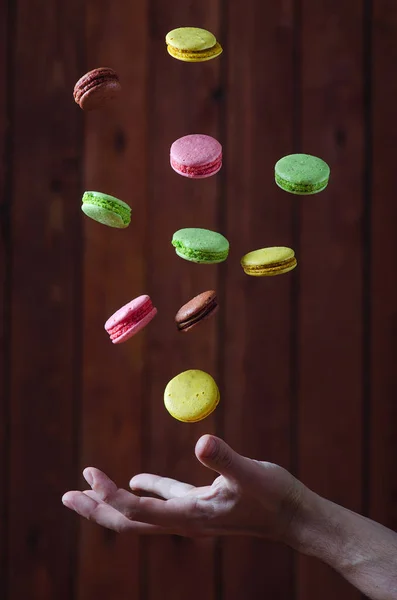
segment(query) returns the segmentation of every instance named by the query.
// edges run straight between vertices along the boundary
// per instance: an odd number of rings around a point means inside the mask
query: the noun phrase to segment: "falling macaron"
[[[203,179],[214,175],[219,172],[222,166],[222,147],[219,141],[209,135],[201,134],[190,134],[178,139],[171,145],[170,152],[170,163],[175,172],[185,177],[193,179]]]
[[[216,408],[220,400],[220,393],[216,383],[212,376],[205,372],[200,370],[192,369],[181,373],[172,379],[167,385],[164,392],[164,405],[171,416],[180,421],[187,423],[192,423],[200,421],[209,416]]]
[[[215,36],[210,32],[202,28],[190,27],[180,27],[169,32],[166,37],[167,51],[172,57],[185,62],[189,62],[193,63],[207,61],[217,57],[222,53],[222,47],[217,41]]]
[[[91,191],[86,191],[83,195],[81,208],[85,215],[102,224],[115,228],[124,229],[130,224],[131,216],[131,209],[129,205],[115,197],[101,192]]]
[[[119,309],[107,320],[104,327],[108,334],[113,344],[123,343],[135,335],[140,331],[154,318],[157,313],[157,309],[153,305],[149,295],[141,295]]]
[[[189,331],[216,313],[219,307],[215,290],[210,290],[197,295],[181,307],[175,316],[175,321],[178,331],[185,332]]]
[[[328,185],[330,174],[330,169],[327,163],[323,160],[317,157],[306,154],[291,154],[280,159],[275,166],[275,180],[277,185],[283,190],[293,194],[302,195],[310,195],[318,193],[324,190]]]
[[[286,247],[269,247],[252,251],[243,256],[241,260],[241,265],[244,271],[247,275],[259,277],[280,275],[288,272],[292,270],[297,266],[297,262],[294,251],[290,248]]]
[[[75,85],[73,94],[76,103],[84,110],[88,111],[100,109],[116,98],[120,93],[121,87],[118,75],[114,70],[108,67],[101,67],[93,70],[87,73],[80,78]]]
[[[222,234],[210,230],[199,228],[185,228],[177,231],[173,234],[172,243],[178,256],[188,261],[200,264],[215,264],[223,262],[227,259],[229,251],[229,242]]]

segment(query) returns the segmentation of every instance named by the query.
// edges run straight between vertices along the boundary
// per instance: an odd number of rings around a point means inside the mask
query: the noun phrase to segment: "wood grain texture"
[[[266,460],[291,468],[291,376],[292,286],[295,273],[273,278],[256,278],[245,275],[240,265],[240,258],[249,251],[269,246],[293,246],[293,213],[295,200],[277,188],[274,179],[274,164],[282,155],[292,152],[293,136],[294,79],[293,66],[294,11],[292,1],[266,4],[258,0],[250,0],[244,3],[230,3],[228,11],[227,78],[227,143],[225,163],[226,189],[224,211],[231,248],[225,283],[225,332],[222,340],[224,391],[224,439],[237,451],[255,459]],[[293,567],[291,554],[287,549],[256,539],[235,538],[223,541],[223,599],[228,600],[263,598],[291,598],[293,593]]]
[[[301,58],[302,92],[301,151],[322,157],[332,167],[329,187],[319,195],[300,199],[299,397],[299,475],[303,482],[320,494],[353,510],[361,510],[362,411],[363,285],[363,251],[362,244],[364,127],[363,112],[363,3],[359,0],[344,2],[303,0],[301,8]],[[359,597],[358,593],[336,574],[318,562],[300,557],[298,568],[298,597],[307,600],[318,598],[320,589],[323,600],[337,597],[345,600]]]
[[[10,174],[11,160],[9,142],[11,132],[10,128],[9,97],[10,90],[8,78],[10,73],[9,66],[11,59],[8,41],[11,34],[9,8],[7,3],[2,2],[0,6],[0,154],[0,297],[0,458],[0,479],[2,483],[0,495],[0,597],[5,598],[7,586],[6,564],[7,556],[7,507],[8,485],[8,458],[9,442],[8,438],[9,424],[8,420],[9,362],[9,341],[8,334],[9,298],[8,281],[10,269],[11,252],[9,219],[10,197]]]
[[[146,129],[147,109],[146,88],[147,66],[147,3],[104,0],[87,1],[86,48],[87,70],[100,66],[113,67],[119,75],[122,87],[121,99],[106,109],[86,114],[85,143],[85,188],[111,194],[128,203],[132,209],[132,222],[126,230],[111,229],[84,217],[85,244],[84,273],[84,359],[81,468],[92,464],[103,470],[121,487],[127,488],[130,477],[141,469],[141,411],[145,401],[143,385],[144,349],[145,331],[122,345],[113,345],[104,329],[104,323],[116,310],[134,298],[146,292],[144,242],[146,222]],[[140,598],[139,538],[120,535],[84,522],[80,551],[79,598],[86,600],[114,597],[120,600]]]
[[[157,305],[159,312],[156,322],[148,331],[149,390],[145,411],[145,470],[200,485],[211,482],[215,476],[199,465],[194,455],[194,447],[201,434],[214,431],[214,415],[197,424],[186,424],[175,421],[166,411],[163,404],[164,388],[169,380],[180,372],[192,368],[202,369],[217,378],[217,364],[216,317],[188,333],[182,334],[175,328],[174,317],[181,305],[200,292],[216,288],[217,273],[223,266],[198,265],[179,259],[170,243],[175,230],[186,227],[201,227],[217,230],[218,176],[201,180],[190,180],[176,174],[169,165],[170,145],[179,137],[192,133],[205,133],[219,138],[219,81],[220,58],[200,64],[189,64],[171,58],[166,51],[165,38],[168,31],[183,24],[207,28],[219,38],[220,17],[218,1],[206,0],[199,3],[187,3],[182,0],[166,3],[161,0],[152,0],[150,15],[150,55],[151,59],[149,89],[150,113],[150,186],[147,248],[148,274],[148,288]],[[214,566],[213,542],[169,537],[148,540],[146,546],[146,599],[159,600],[164,597],[164,589],[175,600],[185,598],[187,588],[191,599],[214,598]]]
[[[73,104],[71,92],[74,81],[81,68],[82,12],[80,3],[73,0],[67,3],[51,0],[31,2],[22,0],[17,5],[16,17],[14,89],[14,146],[12,216],[11,349],[10,440],[9,547],[8,600],[24,598],[69,600],[73,595],[76,520],[72,520],[60,501],[63,491],[75,487],[77,462],[75,441],[76,402],[78,398],[79,366],[77,359],[80,339],[77,316],[81,301],[80,260],[80,238],[78,195],[81,182],[81,119]]]
[[[397,531],[395,460],[397,445],[396,373],[397,281],[394,271],[397,221],[395,167],[397,85],[393,76],[397,59],[397,9],[395,0],[338,0],[226,1],[78,0],[6,0],[0,4],[0,507],[0,600],[156,600],[205,599],[355,600],[360,594],[324,565],[257,539],[189,540],[173,537],[142,539],[118,535],[82,520],[60,504],[64,490],[87,487],[79,473],[89,464],[102,468],[123,488],[137,471],[148,471],[198,484],[210,483],[214,476],[195,461],[194,445],[202,433],[217,431],[235,450],[254,458],[276,462],[292,470],[315,491],[356,511],[369,509],[370,517]],[[185,425],[170,418],[163,405],[163,388],[174,375],[188,368],[201,368],[213,374],[221,387],[221,402],[214,415],[199,424]],[[224,144],[224,167],[216,177],[190,182],[171,171],[168,148],[175,139],[191,132],[211,133]],[[332,168],[329,188],[315,197],[299,198],[282,192],[273,181],[274,162],[296,149],[325,158]],[[218,229],[231,240],[229,261],[217,267],[195,265],[177,258],[170,242],[174,230],[190,225]],[[102,112],[84,114],[73,101],[73,84],[87,69],[110,65],[120,74],[123,91],[120,101]],[[167,54],[164,37],[170,29],[183,25],[204,26],[216,34],[225,50],[217,60],[195,65],[178,62]],[[102,325],[123,304],[141,293],[149,293],[160,312],[146,330],[122,346],[112,346]],[[259,280],[245,276],[238,261],[249,250],[275,244],[291,245],[297,252],[298,268],[285,276]],[[89,220],[79,209],[84,188],[108,192],[132,204],[132,223],[126,231],[113,230]],[[178,334],[173,319],[181,304],[205,289],[218,290],[220,313],[187,335]]]
[[[371,270],[371,285],[370,294],[372,311],[371,316],[371,399],[370,414],[371,436],[368,442],[370,446],[370,517],[397,531],[397,486],[395,474],[395,459],[397,448],[397,408],[396,404],[397,378],[395,366],[397,350],[397,280],[392,262],[397,250],[396,234],[397,220],[395,167],[392,150],[397,145],[397,130],[393,113],[397,98],[397,83],[394,78],[390,78],[390,71],[397,58],[397,5],[391,0],[384,0],[373,3],[372,38],[372,118],[373,136],[372,159],[371,252],[370,260]]]

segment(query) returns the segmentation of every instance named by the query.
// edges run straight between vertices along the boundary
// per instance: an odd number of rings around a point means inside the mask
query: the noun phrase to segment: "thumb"
[[[233,450],[222,440],[214,436],[208,434],[201,437],[196,444],[195,453],[198,460],[205,466],[229,479],[239,479],[246,468],[246,459]]]

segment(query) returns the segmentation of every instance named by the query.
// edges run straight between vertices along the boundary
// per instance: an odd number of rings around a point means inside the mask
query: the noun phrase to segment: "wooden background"
[[[213,478],[194,458],[194,444],[203,432],[216,432],[244,455],[280,463],[321,494],[397,529],[396,453],[397,449],[397,234],[396,122],[397,4],[395,0],[172,0],[1,0],[0,5],[1,299],[0,492],[0,599],[5,600],[182,600],[247,600],[265,598],[276,600],[354,600],[359,594],[322,564],[292,554],[288,549],[253,539],[191,541],[179,538],[145,539],[117,535],[80,520],[61,505],[62,492],[84,486],[80,470],[89,464],[102,468],[122,487],[135,472],[148,470],[200,484]],[[193,426],[175,422],[163,408],[163,389],[169,379],[187,367],[208,370],[219,382],[222,398],[215,415]],[[169,145],[177,138],[193,131],[215,135],[224,146],[224,167],[217,177],[194,182],[178,176],[169,167]],[[332,179],[327,190],[318,196],[298,199],[279,190],[272,179],[275,160],[295,150],[319,155],[331,165]],[[213,228],[227,235],[231,244],[230,260],[217,267],[197,266],[178,259],[169,242],[175,229],[191,226]],[[118,70],[124,90],[119,107],[85,116],[72,99],[73,84],[86,70],[107,65]],[[203,26],[214,32],[225,49],[220,59],[197,65],[182,64],[167,55],[164,38],[168,30],[183,25]],[[131,342],[114,348],[103,329],[104,321],[121,305],[140,293],[149,293],[160,311],[155,322]],[[260,281],[244,275],[238,261],[245,251],[272,244],[293,246],[300,265],[291,275]],[[125,231],[111,230],[85,218],[79,207],[84,189],[94,189],[116,195],[132,205],[132,225]],[[222,309],[215,319],[186,337],[177,333],[172,319],[178,307],[195,294],[213,287],[218,292]]]

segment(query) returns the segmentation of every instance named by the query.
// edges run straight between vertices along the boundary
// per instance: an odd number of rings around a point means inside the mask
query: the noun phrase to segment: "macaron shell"
[[[154,318],[157,313],[157,310],[154,306],[153,309],[144,317],[138,322],[133,325],[129,326],[124,333],[112,341],[113,344],[117,344],[122,343],[126,341],[135,335],[140,331]]]
[[[131,217],[131,209],[128,204],[110,195],[94,191],[87,191],[83,193],[82,204],[82,210],[87,216],[100,223],[111,227],[123,229],[129,226]]]
[[[106,322],[104,326],[106,331],[123,322],[130,318],[136,313],[140,311],[149,303],[151,303],[151,299],[146,293],[137,297],[117,310]]]
[[[211,311],[201,317],[200,319],[195,322],[193,322],[187,326],[182,329],[179,329],[180,332],[185,333],[192,330],[193,329],[216,314],[219,310],[219,306],[217,304]]]
[[[284,191],[295,195],[304,196],[314,195],[321,192],[321,191],[325,190],[328,185],[328,180],[325,184],[317,185],[316,187],[309,190],[306,186],[305,189],[298,189],[297,184],[289,184],[288,182],[284,182],[277,177],[276,182],[277,186]]]
[[[183,422],[193,423],[202,420],[211,414],[215,409],[219,402],[220,398],[219,390],[214,380],[209,374],[199,370],[188,370],[174,377],[167,385],[164,394],[164,404],[169,413],[176,419]]]
[[[115,228],[124,229],[129,225],[124,223],[123,219],[117,214],[100,206],[84,203],[81,208],[85,215],[94,220],[102,224]]]
[[[115,99],[119,94],[121,90],[120,83],[113,81],[108,81],[102,83],[86,92],[82,97],[80,101],[80,105],[83,110],[88,111],[97,110],[103,107]]]
[[[157,309],[153,305],[149,296],[147,294],[139,296],[119,309],[105,322],[104,329],[110,334],[115,327],[125,324],[124,331],[114,339],[110,340],[115,344],[121,343],[128,340],[146,326],[154,317],[157,313]],[[139,313],[143,311],[143,316],[139,318]]]
[[[187,253],[185,249],[181,248],[180,250],[176,248],[175,251],[178,256],[183,259],[197,264],[217,264],[221,263],[225,261],[228,255],[222,255],[222,257],[216,258],[210,258],[205,255],[205,253],[197,252],[197,256],[192,256]]]
[[[172,240],[172,244],[175,248],[176,254],[184,259],[192,262],[208,264],[216,264],[224,261],[228,257],[229,249],[229,242],[222,234],[209,230],[198,228],[185,228],[174,233]]]
[[[171,166],[175,172],[184,177],[197,180],[198,179],[204,179],[212,176],[215,175],[221,170],[222,166],[222,162],[220,162],[219,166],[216,167],[211,169],[208,169],[206,173],[204,174],[200,174],[194,173],[194,168],[193,170],[192,168],[193,172],[185,172],[177,167],[172,163],[171,162]]]
[[[253,276],[267,276],[282,274],[291,271],[297,266],[297,262],[294,251],[290,248],[281,246],[282,247],[272,247],[264,248],[250,252],[243,256],[241,260],[241,265],[246,273]]]
[[[242,257],[241,262],[243,266],[253,266],[277,263],[293,258],[295,254],[293,250],[287,247],[281,246],[264,248],[252,251]]]
[[[129,205],[121,200],[109,194],[104,194],[106,193],[95,191],[89,190],[84,192],[83,197],[83,201],[99,201],[102,203],[107,202],[114,203],[130,212],[132,211]]]
[[[180,331],[185,332],[189,331],[201,323],[215,314],[219,308],[217,300],[216,292],[211,290],[197,295],[181,307],[175,316],[175,321],[179,330]]]
[[[190,318],[202,310],[207,306],[211,304],[216,298],[216,292],[211,290],[212,291],[207,291],[197,295],[190,300],[190,301],[186,303],[180,308],[175,317],[176,322],[177,320],[183,321]]]
[[[327,163],[318,157],[306,154],[292,154],[282,158],[275,164],[275,179],[278,186],[282,189],[291,193],[302,195],[311,195],[319,192],[323,190],[327,187],[330,175],[330,169]]]
[[[274,276],[284,274],[296,268],[297,265],[297,261],[294,257],[288,264],[284,266],[280,265],[276,266],[265,266],[267,267],[253,269],[247,268],[244,269],[245,273],[251,276],[257,277],[270,276]]]
[[[169,32],[166,36],[166,43],[174,48],[185,51],[202,51],[213,47],[216,43],[216,37],[211,33],[205,29],[193,27],[180,27],[182,28],[177,28]]]
[[[222,147],[219,141],[211,136],[204,134],[189,134],[178,139],[171,145],[170,154],[171,159],[186,166],[203,166],[218,160],[222,153]]]
[[[75,100],[83,110],[89,111],[101,108],[120,93],[121,87],[117,73],[112,69],[108,67],[102,67],[93,70],[87,73],[80,78],[75,85],[73,94]]]
[[[167,46],[167,50],[170,55],[174,58],[184,62],[192,63],[196,63],[208,61],[217,57],[223,52],[223,49],[219,43],[217,42],[214,47],[209,49],[198,52],[194,51],[181,51],[169,45]]]

